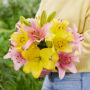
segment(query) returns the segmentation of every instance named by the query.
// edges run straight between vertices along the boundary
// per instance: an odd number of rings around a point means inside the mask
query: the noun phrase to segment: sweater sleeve
[[[87,55],[89,54],[90,56],[90,7],[86,15],[85,20],[85,25],[84,23],[85,27],[84,25],[84,30],[83,34],[85,39],[82,43],[83,47],[83,52],[86,56]]]
[[[77,65],[77,68],[81,67],[81,69],[84,69],[85,62],[89,61],[90,63],[89,59],[90,61],[90,8],[89,8],[86,14],[84,23],[84,27],[83,31],[84,41],[81,42],[82,46],[83,46],[82,50],[82,54],[80,55],[78,51],[76,51],[75,55],[79,57],[80,59],[80,63],[81,64]],[[88,62],[86,65],[88,66]],[[86,66],[85,65],[85,67],[86,67]]]
[[[90,8],[89,8],[86,14],[84,23],[84,27],[83,31],[84,41],[81,42],[82,46],[83,46],[82,50],[82,54],[80,55],[78,51],[76,51],[75,55],[79,57],[80,61],[80,62],[81,63],[77,64],[77,68],[79,72],[79,68],[80,66],[80,71],[84,72],[83,71],[85,67],[86,67],[90,68],[90,67],[88,63],[87,64],[84,62],[90,62]],[[85,71],[86,71],[86,70],[85,69]]]
[[[81,44],[83,45],[82,54],[84,54],[80,56],[84,57],[82,56],[85,55],[83,56],[90,55],[90,7],[86,14],[85,18],[84,29],[83,31],[84,41],[83,40]]]

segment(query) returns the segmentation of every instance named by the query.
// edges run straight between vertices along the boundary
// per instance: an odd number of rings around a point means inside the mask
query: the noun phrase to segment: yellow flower
[[[66,32],[67,26],[68,28],[69,22],[66,20],[64,20],[61,22],[56,19],[54,19],[52,23],[52,26],[49,32],[50,35],[45,38],[46,41],[52,41],[52,40],[56,35],[58,33],[64,31],[62,32]]]
[[[72,33],[63,31],[62,31],[58,33],[57,33],[55,37],[53,38],[53,42],[54,48],[58,51],[68,52],[72,52],[72,47],[70,43],[70,41],[71,41],[75,38],[72,37]]]
[[[22,55],[27,61],[27,62],[24,67],[23,70],[25,73],[29,73],[32,72],[32,76],[33,74],[34,78],[38,78],[40,76],[41,72],[43,69],[44,68],[49,69],[50,70],[55,69],[55,64],[59,58],[58,59],[58,54],[55,52],[50,48],[45,48],[40,50],[36,45],[32,44],[29,48],[28,50],[24,50],[22,53]]]
[[[21,30],[21,32],[16,32],[11,35],[11,39],[17,44],[15,47],[16,50],[21,51],[22,51],[22,48],[27,42],[29,40],[28,35],[26,31]]]
[[[21,31],[13,33],[11,36],[11,38],[17,45],[14,47],[16,50],[21,52],[23,49],[22,48],[27,42],[30,38],[28,37],[28,33],[25,31],[23,31],[23,26],[25,25],[29,25],[30,27],[30,21],[29,23],[30,19],[31,18],[26,19],[22,16],[21,15],[20,20],[21,23],[20,30]]]
[[[62,31],[66,31],[67,28],[69,24],[70,23],[66,20],[64,20],[61,22],[56,19],[54,19],[53,22],[53,24],[51,28],[51,32],[54,34],[57,34],[58,32],[64,30]]]

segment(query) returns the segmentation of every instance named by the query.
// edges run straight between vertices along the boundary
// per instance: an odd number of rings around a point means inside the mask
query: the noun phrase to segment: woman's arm
[[[80,56],[79,52],[76,52],[76,56],[79,56],[80,60],[81,61],[79,65],[77,65],[77,68],[79,72],[79,68],[80,66],[80,71],[85,69],[83,68],[87,65],[90,69],[90,65],[89,67],[88,63],[86,65],[85,62],[88,62],[90,63],[90,7],[89,7],[86,14],[85,18],[84,27],[83,31],[84,41],[82,41],[83,48],[82,49],[82,53]],[[82,72],[83,72],[84,71],[82,71]]]

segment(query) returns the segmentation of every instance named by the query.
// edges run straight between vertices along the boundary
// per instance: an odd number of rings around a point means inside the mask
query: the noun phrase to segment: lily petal
[[[30,19],[30,23],[33,28],[37,30],[39,30],[39,27],[35,19]]]
[[[55,63],[51,61],[47,60],[46,59],[43,65],[45,66],[43,67],[49,70],[51,70],[55,69]]]
[[[80,62],[79,57],[72,57],[72,61],[75,62]]]
[[[34,78],[38,78],[40,75],[43,69],[43,67],[41,63],[39,62],[32,62],[31,66],[32,68],[32,73],[34,77]],[[38,66],[38,67],[37,68],[37,66]]]
[[[30,69],[31,63],[27,62],[24,66],[23,71],[26,73],[30,73],[31,71],[31,67]]]
[[[27,49],[33,42],[33,40],[28,40],[27,43],[22,47],[25,49]]]
[[[72,72],[73,73],[77,73],[77,71],[75,65],[72,63],[69,64],[64,66],[66,68]]]
[[[27,26],[23,26],[23,30],[30,31],[34,30],[33,29],[32,27]]]
[[[74,32],[77,32],[77,28],[74,23],[73,26]]]
[[[10,53],[8,53],[4,56],[4,60],[5,59],[11,58],[11,57]]]
[[[51,27],[53,25],[49,23],[47,24],[46,24],[40,29],[44,31],[44,29],[47,33],[47,29],[48,31]]]
[[[65,70],[60,66],[58,67],[59,73],[59,78],[62,79],[64,78],[65,74]]]

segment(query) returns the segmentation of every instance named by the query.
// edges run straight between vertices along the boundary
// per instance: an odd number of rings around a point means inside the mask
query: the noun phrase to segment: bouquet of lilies
[[[55,16],[56,12],[52,12],[48,17],[45,11],[43,11],[41,15],[35,18],[30,18],[26,19],[22,16],[21,16],[19,21],[16,25],[16,32],[12,33],[11,37],[10,38],[11,45],[9,49],[9,51],[4,57],[5,59],[10,58],[13,60],[15,70],[19,70],[19,68],[23,66],[23,71],[26,73],[32,73],[33,77],[35,78],[39,78],[41,73],[42,73],[43,69],[49,70],[51,71],[55,70],[55,67],[57,67],[59,74],[60,79],[62,79],[65,75],[66,70],[68,70],[73,73],[76,73],[77,71],[74,62],[79,62],[79,57],[76,57],[75,55],[75,51],[78,50],[81,55],[82,44],[81,46],[80,42],[84,39],[83,38],[82,34],[77,33],[77,29],[75,25],[73,23],[73,28],[70,27],[69,25],[70,25],[69,21],[60,19],[56,19]]]

